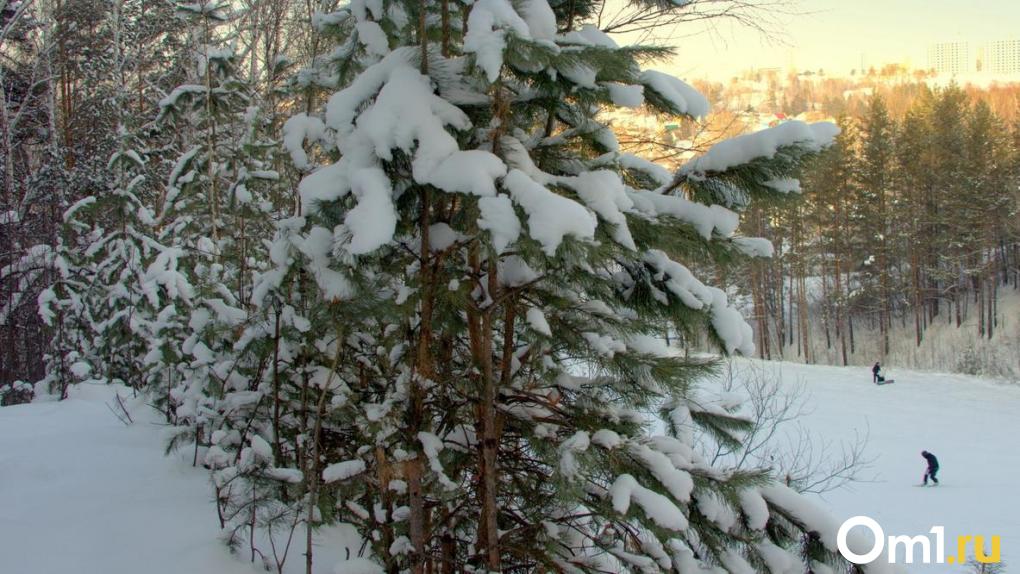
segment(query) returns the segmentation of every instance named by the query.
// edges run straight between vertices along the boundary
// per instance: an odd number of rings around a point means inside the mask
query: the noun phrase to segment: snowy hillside
[[[249,574],[262,570],[245,563],[245,557],[231,557],[218,539],[217,521],[205,470],[190,468],[183,455],[162,457],[162,434],[142,405],[134,403],[134,424],[126,428],[107,407],[113,397],[112,387],[79,386],[64,403],[38,403],[0,409],[0,539],[0,572],[26,574],[135,574]],[[897,383],[880,387],[872,386],[867,369],[767,363],[765,368],[781,374],[785,385],[805,384],[810,412],[801,421],[813,434],[832,441],[853,440],[855,430],[870,432],[869,453],[875,460],[869,472],[876,480],[826,494],[823,501],[839,520],[861,513],[877,519],[888,535],[927,533],[933,524],[946,526],[947,541],[959,534],[1001,535],[1004,562],[1020,560],[1020,524],[1016,519],[1016,487],[1020,456],[1014,438],[1019,429],[1020,389],[964,376],[889,370]],[[353,572],[342,564],[351,538],[336,530],[319,535],[315,573]],[[916,488],[923,471],[922,448],[937,453],[942,463],[939,488]],[[287,572],[302,572],[304,566],[300,543],[294,545]],[[964,572],[963,567],[913,565],[910,572]]]
[[[868,367],[807,366],[793,363],[765,362],[764,368],[781,377],[785,386],[801,383],[810,395],[806,401],[807,413],[800,421],[810,433],[834,445],[853,442],[857,433],[869,435],[866,454],[874,460],[864,477],[872,480],[822,495],[824,503],[840,522],[854,515],[867,515],[878,521],[887,535],[926,535],[933,525],[945,526],[948,553],[952,553],[956,535],[1001,535],[1002,561],[1020,563],[1020,528],[1016,473],[1020,470],[1020,451],[1015,444],[1020,427],[1020,386],[1006,385],[969,376],[915,372],[888,367],[887,377],[895,379],[894,385],[873,386]],[[920,452],[927,449],[937,455],[941,463],[939,488],[919,488],[925,468]],[[960,565],[913,565],[906,569],[910,572],[968,572]]]
[[[219,532],[207,470],[190,468],[183,455],[164,457],[162,432],[144,405],[128,402],[135,420],[127,429],[106,406],[114,401],[114,387],[81,385],[72,389],[71,399],[60,403],[39,403],[0,408],[0,572],[7,574],[247,574],[265,571],[230,555],[218,537]],[[346,554],[341,532],[323,532],[318,542],[324,547],[315,573],[331,574],[333,565]],[[296,542],[288,572],[303,572],[304,560]]]

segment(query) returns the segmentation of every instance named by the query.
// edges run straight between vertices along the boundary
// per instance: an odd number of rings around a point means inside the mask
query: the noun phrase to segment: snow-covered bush
[[[33,385],[24,381],[14,381],[12,384],[0,387],[0,406],[6,406],[30,402],[34,396],[34,389]]]

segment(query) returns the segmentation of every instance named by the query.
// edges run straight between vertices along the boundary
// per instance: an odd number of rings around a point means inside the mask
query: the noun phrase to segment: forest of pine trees
[[[838,118],[842,130],[834,145],[804,169],[802,176],[803,201],[787,206],[753,208],[745,222],[749,232],[771,238],[778,251],[774,258],[752,262],[746,281],[734,278],[753,301],[759,356],[844,364],[880,360],[890,353],[890,337],[908,338],[920,346],[929,328],[939,322],[959,327],[968,319],[975,338],[993,339],[1003,315],[997,307],[1003,290],[1015,291],[1020,285],[1020,124],[1010,125],[996,115],[986,101],[954,85],[929,91],[922,84],[901,117],[892,116],[881,93],[869,97],[859,108]]]
[[[774,263],[754,266],[756,303],[770,311],[781,340],[793,334],[775,267],[793,265],[802,298],[807,279],[820,276],[830,293],[825,335],[844,345],[866,305],[884,326],[904,319],[902,291],[919,299],[918,330],[944,314],[987,313],[984,334],[993,336],[995,291],[1015,260],[1013,197],[993,193],[1011,173],[997,155],[1012,150],[991,113],[967,106],[956,91],[939,92],[901,123],[893,123],[877,101],[865,125],[791,122],[715,146],[673,172],[622,151],[601,112],[617,106],[645,109],[676,122],[705,117],[710,104],[687,83],[646,67],[671,53],[659,46],[620,46],[602,30],[725,14],[748,3],[567,0],[361,1],[339,4],[278,0],[167,2],[144,0],[21,2],[3,3],[0,66],[3,195],[0,199],[2,400],[61,399],[73,383],[115,384],[146,397],[162,413],[172,449],[209,471],[214,498],[209,511],[238,555],[278,572],[294,561],[313,571],[315,528],[346,522],[361,536],[360,572],[557,572],[846,571],[828,521],[767,469],[713,465],[701,449],[737,449],[751,423],[731,405],[699,394],[698,383],[719,361],[683,351],[686,341],[709,340],[720,355],[755,353],[754,333],[714,281],[751,258],[769,258],[778,247]],[[807,202],[774,211],[809,159]],[[867,299],[855,297],[863,241],[870,252]],[[817,259],[803,254],[804,245],[827,248]],[[947,229],[962,230],[967,241],[947,240]],[[741,213],[754,229],[737,235]]]

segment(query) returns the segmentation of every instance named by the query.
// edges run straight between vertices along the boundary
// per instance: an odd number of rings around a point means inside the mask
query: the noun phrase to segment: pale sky
[[[686,24],[668,40],[679,52],[670,71],[688,79],[699,78],[725,80],[743,70],[751,68],[776,67],[816,70],[821,67],[832,73],[847,74],[853,68],[859,68],[862,58],[865,68],[892,62],[904,62],[916,67],[927,67],[927,47],[933,43],[967,41],[973,43],[1020,38],[1020,0],[796,0],[790,7],[797,13],[778,17],[780,22],[772,27],[780,38],[779,42],[770,42],[756,31],[733,24],[715,23],[713,31],[698,23]]]

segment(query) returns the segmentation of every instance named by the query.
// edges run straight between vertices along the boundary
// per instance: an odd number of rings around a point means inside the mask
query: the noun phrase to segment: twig
[[[134,422],[120,395],[118,392],[115,396],[116,404],[119,410],[114,408],[110,403],[105,403],[108,409],[126,426],[130,426]]]

